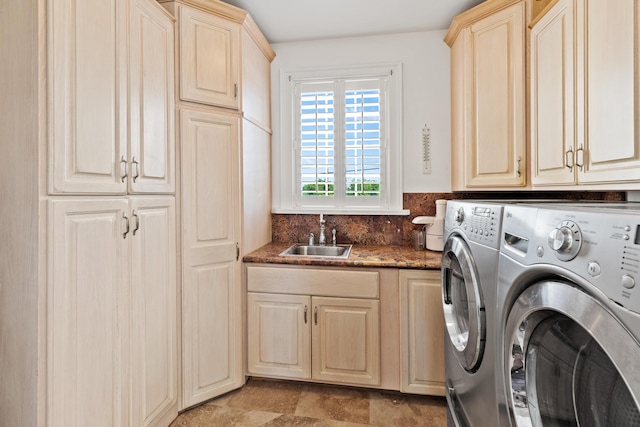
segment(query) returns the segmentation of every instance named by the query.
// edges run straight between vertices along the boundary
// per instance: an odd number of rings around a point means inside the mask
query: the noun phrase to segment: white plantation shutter
[[[381,98],[382,92],[381,87],[382,79],[374,80],[352,81],[345,82],[345,117],[344,130],[345,140],[344,149],[345,161],[346,197],[371,196],[380,196],[380,189],[382,170],[382,125],[381,106],[383,102]]]

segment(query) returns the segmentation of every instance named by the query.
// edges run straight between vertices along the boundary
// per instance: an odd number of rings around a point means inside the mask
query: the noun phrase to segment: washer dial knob
[[[549,247],[555,252],[557,258],[562,261],[568,261],[576,257],[581,248],[582,238],[581,231],[577,224],[568,220],[561,223],[549,233],[548,240]]]

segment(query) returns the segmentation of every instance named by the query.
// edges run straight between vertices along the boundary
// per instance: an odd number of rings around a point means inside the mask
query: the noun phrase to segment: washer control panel
[[[445,231],[445,238],[452,232],[456,230],[467,237],[470,240],[493,248],[498,249],[500,245],[500,227],[503,210],[503,206],[499,204],[484,203],[480,202],[476,203],[471,201],[459,201],[451,200],[447,202],[447,208],[444,227]]]
[[[563,206],[546,206],[537,207],[534,221],[519,221],[519,230],[513,231],[509,224],[509,220],[505,219],[505,233],[510,232],[529,240],[529,250],[519,260],[527,265],[540,264],[550,264],[558,266],[583,278],[606,294],[608,298],[629,309],[640,313],[640,210],[625,208],[625,204],[614,207],[583,207],[579,205]],[[506,206],[505,217],[514,216],[519,212]]]

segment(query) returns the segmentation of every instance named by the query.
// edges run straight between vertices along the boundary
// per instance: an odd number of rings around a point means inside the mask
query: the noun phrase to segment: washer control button
[[[635,279],[631,276],[627,274],[626,274],[622,276],[622,278],[621,282],[624,287],[628,289],[631,289],[635,287]]]
[[[536,253],[538,257],[543,257],[544,255],[544,247],[542,246],[538,246],[536,250]]]
[[[630,236],[626,234],[624,235],[623,236],[623,240],[629,240],[630,238]]]
[[[601,267],[598,262],[594,261],[590,261],[587,266],[588,274],[593,277],[595,277],[601,274]]]
[[[631,227],[628,225],[624,227],[624,230],[628,232],[631,231]]]

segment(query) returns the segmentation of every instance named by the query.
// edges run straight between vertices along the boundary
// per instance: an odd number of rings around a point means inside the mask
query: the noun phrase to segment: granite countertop
[[[325,266],[344,267],[362,267],[420,269],[440,269],[441,253],[427,250],[417,251],[411,247],[401,246],[353,245],[348,259],[295,256],[280,256],[278,255],[293,244],[272,242],[243,257],[243,261],[247,263],[258,263]]]

